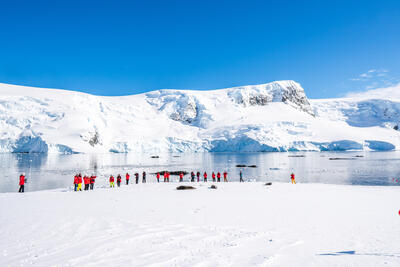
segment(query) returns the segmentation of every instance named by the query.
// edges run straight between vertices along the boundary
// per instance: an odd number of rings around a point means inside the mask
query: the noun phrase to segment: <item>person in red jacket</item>
[[[22,173],[19,178],[19,186],[20,184],[19,192],[22,193],[24,192],[25,176],[25,173]]]
[[[96,177],[97,176],[93,175],[91,176],[89,182],[90,180],[90,190],[93,190],[94,189],[94,185]]]
[[[74,183],[73,181],[74,187],[74,191],[77,191],[78,185],[78,175],[75,175],[74,178]]]
[[[118,174],[117,179],[117,186],[120,187],[121,181],[122,179],[120,174]]]
[[[204,182],[207,182],[207,174],[205,171],[203,175],[204,179]]]
[[[130,184],[129,183],[130,176],[129,173],[126,173],[126,185]]]
[[[159,184],[160,174],[158,171],[156,175],[157,181]]]
[[[112,174],[109,179],[110,185],[110,187],[114,187],[114,178]]]
[[[220,182],[221,175],[219,171],[217,174],[217,182]]]
[[[215,181],[216,176],[214,172],[212,172],[212,179],[214,183]]]
[[[295,177],[294,173],[291,173],[290,177],[291,175],[291,182],[292,184],[296,184]]]
[[[170,174],[171,173],[167,172],[167,182],[170,182]]]
[[[179,178],[179,182],[183,182],[183,176],[184,176],[182,171],[181,173],[180,171]]]
[[[224,180],[224,182],[228,182],[227,177],[227,173],[226,170],[223,174]]]
[[[85,190],[89,190],[90,180],[90,178],[89,177],[85,175],[83,178],[84,182],[84,186],[85,184],[84,189]]]
[[[82,176],[80,173],[78,176],[78,186],[77,191],[82,191]]]
[[[199,170],[196,174],[197,178],[197,182],[201,181],[200,180],[200,173]]]

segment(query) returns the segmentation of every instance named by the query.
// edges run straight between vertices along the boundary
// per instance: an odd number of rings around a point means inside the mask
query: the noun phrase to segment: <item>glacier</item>
[[[380,151],[395,150],[400,147],[399,117],[400,111],[400,85],[351,95],[342,98],[328,99],[308,99],[304,90],[299,83],[292,81],[276,81],[271,83],[205,91],[165,89],[134,95],[113,97],[92,95],[74,91],[38,88],[5,84],[0,84],[0,153],[131,153],[206,152],[264,152],[373,150]]]

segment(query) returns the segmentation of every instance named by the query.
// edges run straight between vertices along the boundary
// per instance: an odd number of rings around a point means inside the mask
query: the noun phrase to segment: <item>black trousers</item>
[[[126,180],[126,185],[130,184],[129,183],[129,180]]]
[[[136,182],[137,185],[139,180],[139,179],[137,177]]]
[[[94,184],[92,182],[90,185],[90,190],[93,190],[94,188]]]
[[[244,182],[244,181],[242,177],[240,177],[240,182]]]
[[[19,192],[24,192],[24,185],[20,185]]]
[[[146,183],[146,178],[143,178],[142,181],[142,183]]]
[[[117,181],[117,186],[120,187],[120,183],[122,182]]]

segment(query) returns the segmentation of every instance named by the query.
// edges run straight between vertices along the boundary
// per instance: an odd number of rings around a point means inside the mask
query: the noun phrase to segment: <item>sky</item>
[[[310,98],[326,98],[342,96],[349,92],[366,90],[400,83],[400,1],[339,1],[251,1],[207,1],[153,1],[73,1],[0,1],[0,82],[13,84],[81,91],[98,95],[123,95],[140,93],[163,88],[205,90],[271,82],[277,80],[295,80],[301,84]]]

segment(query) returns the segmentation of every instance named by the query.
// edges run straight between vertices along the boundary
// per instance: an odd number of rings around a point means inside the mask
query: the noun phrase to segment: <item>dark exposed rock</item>
[[[151,156],[151,158],[159,158],[159,156]]]
[[[272,182],[269,182],[265,183],[265,186],[271,186],[272,184]]]
[[[217,189],[217,186],[215,185],[211,185],[210,189]]]
[[[329,158],[329,160],[354,160],[354,158]]]
[[[247,167],[252,168],[257,168],[257,166],[255,165],[250,165]]]
[[[236,167],[246,167],[248,165],[238,164],[237,163]]]
[[[172,175],[179,176],[181,172],[182,173],[184,174],[182,175],[186,175],[189,173],[185,171],[171,171],[169,172],[171,176]],[[157,172],[161,175],[165,175],[163,174],[166,172],[168,171],[159,171],[161,172]],[[156,174],[156,173],[152,173],[155,174]]]

